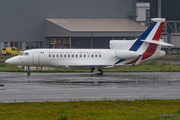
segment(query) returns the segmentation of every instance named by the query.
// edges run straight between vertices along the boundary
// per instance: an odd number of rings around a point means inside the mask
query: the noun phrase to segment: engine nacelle
[[[132,51],[122,50],[116,50],[115,53],[116,58],[123,59],[136,58],[140,56],[140,54],[136,52]]]
[[[134,44],[135,40],[110,40],[110,44],[109,42],[110,49],[121,50],[129,50],[132,46]]]

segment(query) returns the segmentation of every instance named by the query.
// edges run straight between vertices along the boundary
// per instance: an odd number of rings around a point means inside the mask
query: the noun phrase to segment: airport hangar
[[[133,39],[141,35],[146,28],[135,22],[136,16],[136,0],[72,0],[52,0],[54,1],[46,0],[18,0],[14,1],[10,0],[0,1],[0,13],[1,17],[0,22],[0,50],[4,47],[18,47],[23,50],[29,49],[40,48],[109,48],[109,41],[112,39]]]

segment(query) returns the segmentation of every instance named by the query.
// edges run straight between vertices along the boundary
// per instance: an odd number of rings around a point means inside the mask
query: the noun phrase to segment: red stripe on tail
[[[143,56],[142,60],[146,59],[150,57],[154,54],[156,50],[158,45],[156,44],[150,43],[148,47],[144,53],[141,55]],[[161,22],[158,29],[157,30],[152,40],[160,41],[159,40],[159,39],[161,35],[162,30],[164,25],[164,22]]]
[[[142,55],[143,56],[142,60],[146,59],[153,55],[155,52],[157,48],[157,44],[150,43],[149,47],[147,49]]]
[[[164,25],[164,22],[161,22],[161,23],[153,38],[152,40],[160,41],[159,40],[160,36]]]

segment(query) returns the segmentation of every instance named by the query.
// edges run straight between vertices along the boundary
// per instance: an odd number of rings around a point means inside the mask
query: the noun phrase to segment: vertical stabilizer
[[[147,38],[148,40],[152,40],[150,39],[154,40],[159,41],[162,30],[164,25],[165,19],[163,18],[155,18],[151,19],[153,21],[157,24],[155,26]]]
[[[129,50],[133,51],[137,51],[142,45],[143,43],[144,42],[140,40],[154,40],[159,41],[160,36],[164,25],[165,19],[163,18],[152,18],[154,19],[150,19],[154,21],[151,25],[151,26],[147,28],[147,29],[136,41]]]
[[[131,51],[135,52],[139,54],[139,56],[138,58],[130,59],[121,59],[114,64],[132,64],[136,65],[140,63],[142,61],[154,59],[161,57],[165,55],[165,52],[160,50],[162,45],[169,46],[173,46],[173,45],[166,43],[161,40],[160,39],[161,34],[165,21],[165,19],[163,18],[153,18],[152,21],[154,21],[146,30],[138,39],[137,38],[131,47],[130,47],[129,51]]]

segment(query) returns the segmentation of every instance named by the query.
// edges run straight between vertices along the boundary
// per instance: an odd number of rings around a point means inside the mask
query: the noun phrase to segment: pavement
[[[121,73],[123,72],[115,73],[107,73],[105,72],[103,76],[100,76],[89,73],[33,73],[29,76],[26,75],[26,73],[14,72],[0,72],[0,84],[4,84],[4,86],[0,87],[0,103],[23,102],[31,102],[54,101],[71,101],[86,100],[90,101],[99,100],[123,100],[146,99],[180,99],[180,76],[179,72],[131,72]]]

